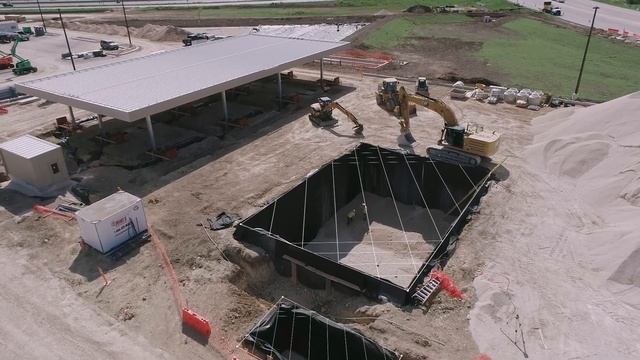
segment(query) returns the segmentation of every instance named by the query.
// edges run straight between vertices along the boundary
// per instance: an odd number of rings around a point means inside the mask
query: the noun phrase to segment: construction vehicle
[[[2,5],[4,7],[13,7],[13,5],[11,1],[7,1],[9,2],[3,2]]]
[[[24,26],[26,27],[22,27],[22,33],[26,35],[34,35],[33,29],[29,26]]]
[[[408,94],[402,86],[399,90],[399,95],[401,106],[402,119],[400,123],[401,129],[401,137],[410,144],[416,141],[411,134],[408,108],[410,103],[422,106],[439,114],[444,119],[444,126],[437,146],[427,147],[427,153],[431,159],[464,166],[478,166],[484,158],[488,158],[497,152],[501,137],[500,133],[488,131],[477,125],[468,124],[467,126],[461,126],[452,108],[441,100],[429,97],[423,97]]]
[[[113,51],[119,49],[119,44],[113,41],[105,40],[101,40],[100,43],[101,50]]]
[[[429,97],[429,89],[426,77],[419,77],[416,83],[416,89],[415,93],[422,96]]]
[[[193,34],[188,34],[186,38],[182,40],[184,46],[192,46],[190,45],[201,43],[210,40],[209,36],[203,33],[191,33]]]
[[[13,45],[11,49],[11,54],[17,61],[12,71],[15,75],[19,76],[28,74],[32,72],[37,72],[37,68],[32,65],[29,59],[23,58],[16,54],[16,49],[21,38],[15,38]]]
[[[34,32],[36,37],[44,36],[46,33],[44,27],[40,26],[35,26],[34,28]]]
[[[9,54],[0,51],[0,70],[8,69],[10,68],[14,68],[13,57]]]
[[[394,78],[387,78],[382,81],[378,86],[376,94],[376,103],[387,111],[392,113],[397,116],[400,116],[400,102],[398,90],[398,80]],[[416,111],[415,105],[410,105],[409,113],[413,115]]]
[[[543,5],[542,12],[555,16],[561,16],[562,12],[560,7],[554,7],[552,3],[552,1],[544,1]]]
[[[339,121],[333,117],[333,110],[336,109],[340,111],[348,117],[354,123],[353,130],[356,135],[361,135],[364,127],[357,119],[354,115],[337,102],[328,97],[318,98],[318,102],[311,105],[310,108],[309,120],[318,126],[322,127],[331,126],[337,123]]]

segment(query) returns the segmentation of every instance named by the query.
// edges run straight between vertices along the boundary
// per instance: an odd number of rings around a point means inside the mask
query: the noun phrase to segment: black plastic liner
[[[309,278],[321,273],[341,279],[357,287],[365,295],[376,299],[381,295],[397,303],[406,304],[410,302],[410,296],[439,259],[447,255],[451,241],[456,239],[465,224],[469,210],[487,192],[486,180],[489,169],[480,166],[471,168],[439,162],[432,162],[429,158],[413,154],[406,154],[365,143],[361,143],[351,151],[327,164],[305,178],[296,186],[238,225],[234,234],[235,238],[261,247],[270,255],[278,272],[284,276],[291,276],[291,264],[282,257],[287,256],[305,264],[301,271]],[[307,244],[313,240],[324,223],[334,216],[334,211],[346,205],[363,190],[384,197],[391,197],[390,186],[395,200],[404,204],[425,207],[425,201],[430,209],[437,209],[451,215],[453,220],[449,226],[438,229],[443,240],[425,260],[410,285],[405,288],[392,282],[314,253],[300,246],[303,242]],[[304,271],[305,267],[313,271]]]
[[[298,305],[283,297],[275,306],[249,333],[244,340],[244,344],[247,350],[253,353],[259,352],[265,355],[270,355],[279,360],[301,359],[312,360],[352,360],[356,359],[379,360],[396,360],[400,359],[399,355],[383,347],[354,330],[330,320],[315,312]]]

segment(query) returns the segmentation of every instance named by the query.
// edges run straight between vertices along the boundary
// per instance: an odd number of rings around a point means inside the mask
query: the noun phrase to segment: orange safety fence
[[[342,55],[343,56],[347,56],[356,58],[367,59],[377,59],[389,61],[393,61],[393,56],[390,54],[379,52],[369,51],[357,49],[350,49],[346,50],[340,51],[334,54],[334,55],[338,56]]]
[[[34,205],[32,210],[40,214],[45,214],[43,215],[48,216],[50,215],[59,217],[65,220],[65,221],[69,221],[75,219],[73,215],[66,213],[40,205]]]
[[[486,354],[482,353],[480,354],[472,360],[491,360],[491,358]]]
[[[171,287],[179,314],[182,320],[183,324],[189,327],[205,338],[209,338],[211,334],[211,327],[208,320],[189,309],[187,301],[182,292],[174,269],[163,245],[159,238],[151,226],[149,224],[148,229],[151,236],[151,240],[157,252],[161,259],[163,267],[169,279]]]
[[[182,316],[182,309],[187,308],[187,303],[181,291],[179,283],[173,267],[162,243],[152,227],[149,224],[148,231],[151,236],[151,240],[161,260],[164,269],[169,280],[171,289],[173,293],[179,315]]]
[[[464,295],[460,289],[456,286],[452,279],[448,276],[441,270],[435,270],[431,272],[430,277],[440,281],[440,286],[447,294],[453,298],[462,300],[464,299]]]

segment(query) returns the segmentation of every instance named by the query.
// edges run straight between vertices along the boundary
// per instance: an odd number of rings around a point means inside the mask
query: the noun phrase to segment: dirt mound
[[[140,28],[130,28],[131,35],[135,37],[156,41],[179,41],[185,37],[189,33],[181,28],[171,25],[161,25],[147,24]],[[126,27],[112,24],[95,24],[76,21],[65,23],[66,28],[70,30],[105,34],[110,35],[127,36],[127,32]],[[60,27],[60,24],[56,22],[50,22],[48,26]]]
[[[638,265],[640,258],[640,248],[637,239],[640,234],[636,221],[640,216],[640,151],[640,123],[637,116],[640,112],[640,91],[614,100],[587,108],[557,110],[534,120],[534,130],[536,134],[534,141],[527,151],[527,155],[533,166],[557,178],[560,184],[577,199],[587,205],[595,216],[602,220],[597,232],[586,234],[582,244],[590,254],[588,259],[582,259],[599,270],[599,281],[609,280],[609,290],[630,306],[640,308],[640,272]],[[607,249],[603,251],[602,244],[606,244]]]

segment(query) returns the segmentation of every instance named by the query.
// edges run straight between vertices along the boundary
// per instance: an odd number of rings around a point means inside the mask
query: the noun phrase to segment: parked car
[[[100,46],[102,50],[107,50],[109,51],[114,50],[118,50],[119,48],[119,44],[113,41],[103,40],[100,41]]]

